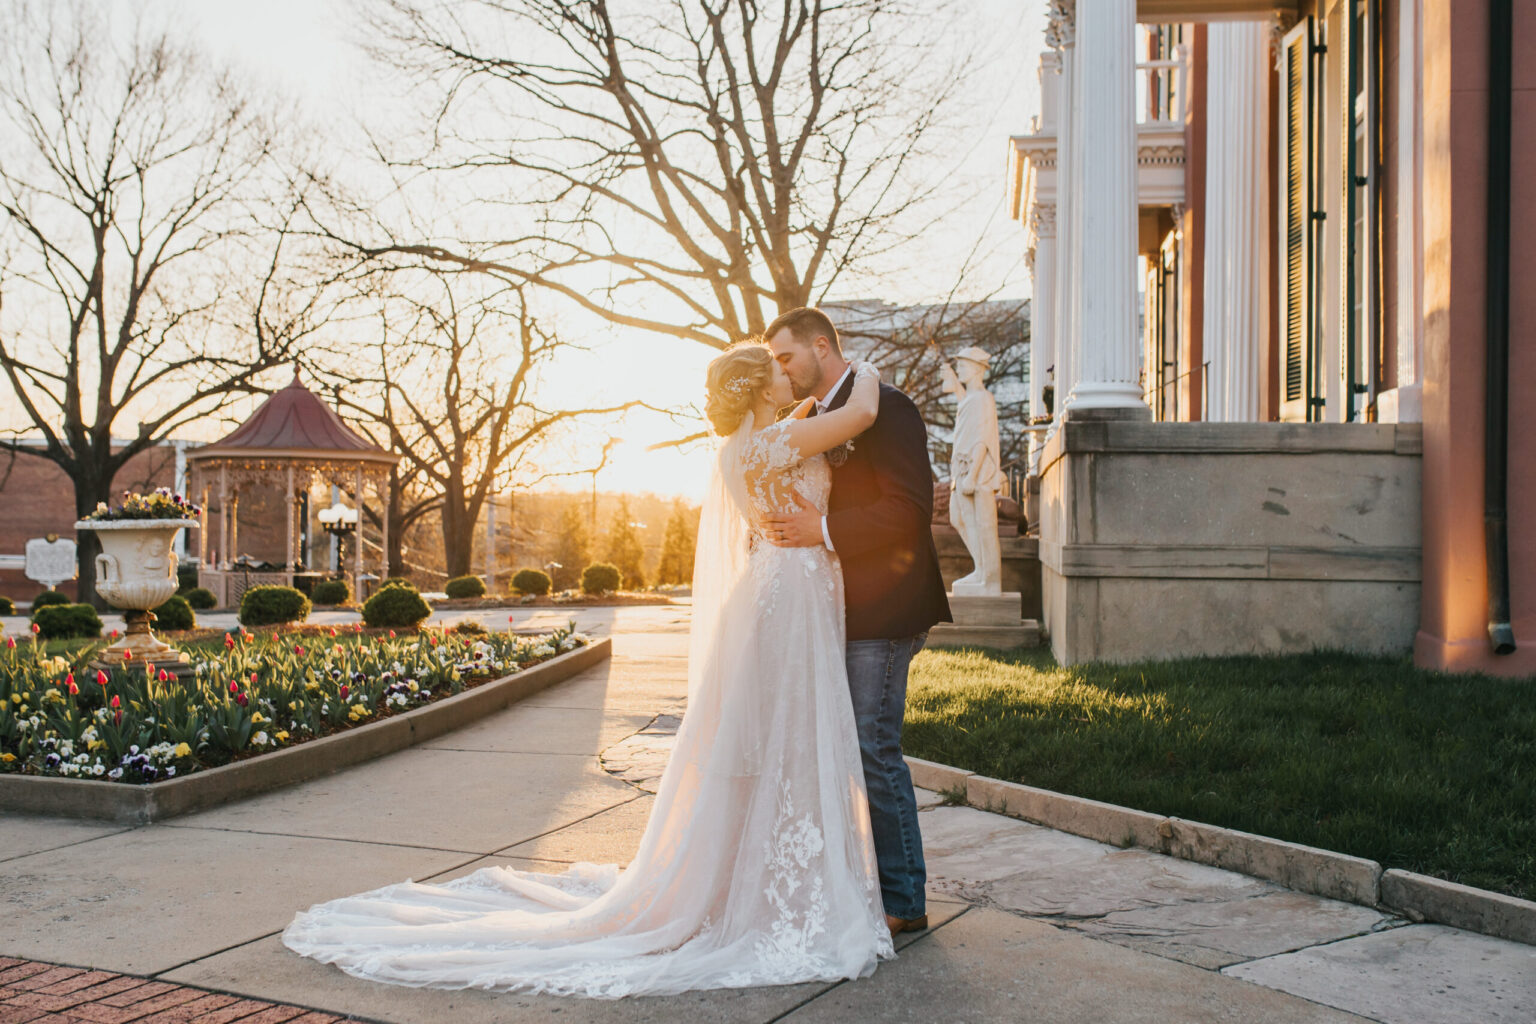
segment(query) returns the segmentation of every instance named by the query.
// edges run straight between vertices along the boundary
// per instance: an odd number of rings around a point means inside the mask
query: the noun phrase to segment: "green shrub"
[[[449,579],[445,585],[444,591],[450,599],[474,598],[483,596],[487,591],[484,582],[480,577],[473,575],[468,575]]]
[[[304,621],[310,613],[311,601],[296,588],[280,586],[257,586],[246,591],[242,598],[238,617],[241,624],[247,626],[265,625]]]
[[[489,632],[483,624],[473,619],[465,619],[452,628],[452,632],[461,636],[486,636]]]
[[[594,563],[583,570],[581,582],[583,591],[589,594],[598,594],[618,590],[621,582],[620,572],[614,565],[607,563]]]
[[[156,628],[162,630],[189,630],[195,628],[196,620],[194,612],[189,602],[181,595],[174,595],[165,602],[153,610]]]
[[[215,608],[217,604],[217,600],[212,592],[206,588],[196,587],[182,595],[190,607],[197,610],[207,610]]]
[[[419,590],[416,586],[408,577],[388,577],[381,582],[380,589],[393,586],[404,587],[414,590]]]
[[[12,600],[8,597],[0,595],[0,615],[12,615],[16,614],[15,606]]]
[[[311,599],[315,605],[324,605],[328,606],[344,604],[351,600],[352,595],[350,586],[345,579],[323,580],[315,584],[311,593]]]
[[[527,595],[545,595],[549,593],[552,587],[551,577],[539,569],[526,568],[517,572],[512,581],[513,588],[520,593]]]
[[[197,566],[188,564],[178,564],[176,572],[178,581],[178,594],[184,596],[189,591],[198,587],[198,576],[199,570]]]
[[[363,606],[362,611],[364,621],[370,628],[414,626],[428,618],[432,609],[414,588],[399,586],[386,586],[371,596]]]
[[[41,592],[32,599],[31,610],[34,619],[38,610],[44,607],[54,605],[67,605],[72,603],[70,598],[56,590],[49,589]]]
[[[100,635],[102,623],[95,609],[88,604],[50,604],[38,609],[32,620],[38,627],[38,636],[43,640],[85,638],[94,638]]]

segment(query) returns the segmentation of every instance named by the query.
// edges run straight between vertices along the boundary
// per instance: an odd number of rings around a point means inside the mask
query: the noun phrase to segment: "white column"
[[[1052,6],[1047,38],[1060,48],[1060,70],[1056,94],[1057,164],[1057,237],[1052,300],[1053,324],[1052,342],[1055,371],[1053,375],[1054,411],[1051,434],[1061,422],[1063,408],[1074,382],[1073,349],[1068,340],[1073,336],[1077,319],[1076,285],[1079,266],[1078,247],[1082,192],[1075,177],[1078,165],[1080,134],[1075,114],[1075,99],[1079,91],[1074,40],[1073,3],[1069,0],[1057,0]]]
[[[1032,264],[1032,279],[1029,406],[1032,417],[1044,414],[1043,394],[1048,369],[1055,365],[1056,339],[1055,289],[1056,281],[1056,210],[1053,204],[1037,204],[1031,212],[1035,242]],[[1030,473],[1038,472],[1037,459],[1043,440],[1039,434],[1030,434]]]
[[[1251,422],[1260,419],[1260,377],[1267,330],[1269,265],[1268,176],[1269,30],[1263,22],[1212,23],[1208,28],[1207,155],[1204,262],[1204,351],[1209,362],[1207,421]]]
[[[286,478],[284,506],[286,514],[286,539],[285,572],[292,574],[295,569],[295,530],[296,506],[294,470],[291,462],[286,469]],[[292,584],[291,576],[288,584]]]
[[[1078,192],[1074,218],[1079,226],[1072,244],[1076,265],[1072,366],[1074,380],[1067,406],[1072,410],[1124,409],[1144,417],[1148,412],[1138,380],[1140,357],[1136,327],[1138,214],[1136,188],[1135,58],[1136,0],[1094,0],[1077,4],[1073,63],[1079,70],[1073,83],[1076,145],[1070,179],[1061,186]]]
[[[339,561],[339,543],[337,534],[328,532],[329,542],[329,569],[332,574],[341,574],[341,567]],[[330,503],[328,507],[333,507],[338,503],[341,491],[338,485],[331,483],[330,488]]]

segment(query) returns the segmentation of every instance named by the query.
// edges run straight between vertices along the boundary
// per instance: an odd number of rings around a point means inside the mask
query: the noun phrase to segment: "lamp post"
[[[333,505],[318,512],[317,516],[322,528],[337,541],[337,563],[339,573],[339,567],[345,564],[345,538],[356,531],[359,519],[358,510],[348,507],[338,499]]]

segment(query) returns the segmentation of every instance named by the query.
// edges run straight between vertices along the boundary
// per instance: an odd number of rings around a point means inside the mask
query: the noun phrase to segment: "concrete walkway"
[[[517,611],[514,628],[555,626],[574,616],[586,632],[615,635],[615,659],[473,726],[352,770],[229,806],[138,829],[46,818],[0,817],[0,955],[97,968],[354,1017],[405,1024],[442,1021],[990,1022],[995,1021],[1216,1022],[1523,1022],[1536,1019],[1536,948],[1393,918],[1372,910],[1299,894],[1248,877],[1136,850],[1123,850],[921,795],[931,878],[931,931],[901,938],[901,956],[863,981],[606,1002],[395,987],[365,983],[289,953],[277,939],[296,908],[403,879],[447,879],[495,862],[549,868],[575,860],[626,861],[638,844],[652,797],[647,793],[685,698],[686,606]],[[446,613],[506,627],[505,612]]]

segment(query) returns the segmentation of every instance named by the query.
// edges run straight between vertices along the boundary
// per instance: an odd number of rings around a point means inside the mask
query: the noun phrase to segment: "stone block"
[[[1372,907],[1379,905],[1381,866],[1374,861],[1266,837],[1177,818],[1167,818],[1160,827],[1165,852],[1174,856],[1271,880],[1295,890]]]
[[[1382,875],[1380,885],[1381,905],[1418,920],[1428,920],[1505,939],[1536,945],[1536,903],[1511,896],[1467,886],[1399,869],[1390,869]]]
[[[971,773],[959,769],[912,757],[904,757],[915,787],[942,793],[957,790],[964,790],[969,779],[975,776]]]
[[[1160,827],[1165,818],[1160,815],[1019,784],[973,775],[966,780],[967,801],[973,806],[997,812],[1116,846],[1139,846],[1154,849],[1161,847]]]

